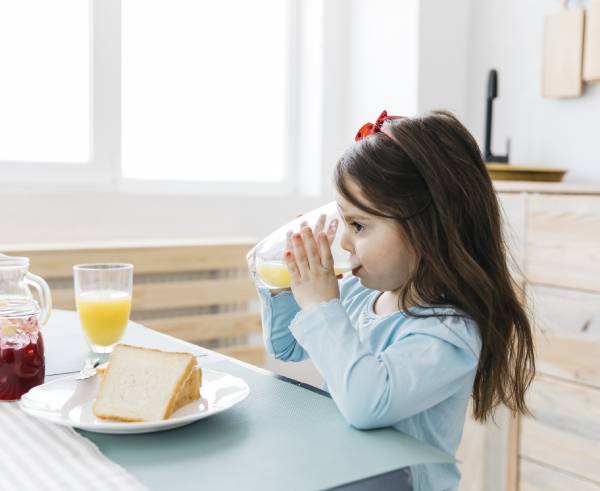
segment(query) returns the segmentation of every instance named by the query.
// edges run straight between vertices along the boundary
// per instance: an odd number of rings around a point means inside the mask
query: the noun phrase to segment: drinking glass
[[[98,263],[96,264],[83,264],[74,266],[74,286],[77,309],[82,327],[91,349],[95,353],[111,353],[114,347],[121,339],[125,331],[129,318],[131,309],[133,274],[133,265],[122,263]]]

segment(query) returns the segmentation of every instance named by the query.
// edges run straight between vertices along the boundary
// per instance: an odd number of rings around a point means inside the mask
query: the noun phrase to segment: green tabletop
[[[209,355],[199,359],[202,366],[229,373],[244,379],[251,389],[248,398],[227,411],[174,430],[136,435],[116,435],[81,432],[95,443],[105,455],[123,467],[152,490],[189,490],[208,489],[313,490],[329,488],[393,471],[413,464],[454,462],[453,458],[425,443],[390,428],[366,431],[356,430],[347,424],[330,398],[319,393],[281,379],[269,373],[205,349],[156,332],[131,321],[122,342],[167,350],[184,351]],[[78,370],[89,353],[75,312],[55,311],[44,331],[46,346],[47,377],[51,379]]]

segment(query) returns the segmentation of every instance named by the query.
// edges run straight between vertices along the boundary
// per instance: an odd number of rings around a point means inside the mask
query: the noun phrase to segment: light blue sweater
[[[422,314],[435,314],[435,317],[416,319],[400,311],[380,316],[374,313],[373,304],[379,292],[362,287],[358,278],[350,276],[342,281],[340,299],[317,305],[305,311],[301,311],[292,294],[286,291],[272,298],[268,288],[258,288],[261,299],[264,341],[268,351],[278,359],[285,361],[300,361],[310,358],[325,381],[324,389],[329,391],[338,408],[348,423],[360,430],[390,426],[454,455],[460,443],[467,406],[476,373],[481,344],[476,323],[467,317],[447,315],[457,313],[454,309],[414,308],[411,312]],[[412,467],[414,491],[438,491],[457,488],[460,476],[456,465],[431,464]]]

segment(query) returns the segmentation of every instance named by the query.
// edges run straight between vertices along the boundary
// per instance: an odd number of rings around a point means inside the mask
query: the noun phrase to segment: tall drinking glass
[[[90,344],[91,350],[95,353],[111,353],[114,347],[121,339],[125,331],[129,319],[131,307],[133,275],[133,265],[121,263],[99,263],[97,264],[83,264],[74,266],[74,282],[75,298],[81,324],[86,337]]]

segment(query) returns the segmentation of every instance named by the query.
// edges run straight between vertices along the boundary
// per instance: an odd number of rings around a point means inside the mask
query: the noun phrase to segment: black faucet
[[[508,163],[510,150],[510,140],[507,141],[507,155],[493,155],[491,149],[492,118],[493,108],[493,100],[497,97],[498,87],[498,80],[497,70],[493,69],[489,71],[488,80],[487,101],[486,114],[485,137],[485,152],[484,156],[486,162],[491,162]]]

